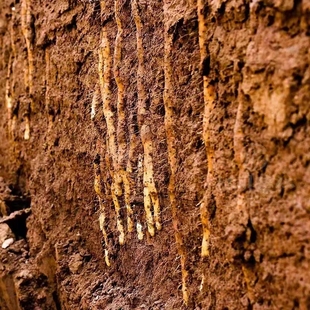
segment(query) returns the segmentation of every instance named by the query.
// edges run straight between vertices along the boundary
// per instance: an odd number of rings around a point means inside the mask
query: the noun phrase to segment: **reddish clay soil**
[[[309,0],[186,0],[105,0],[0,0],[0,240],[14,239],[12,245],[0,249],[0,310],[75,309],[168,309],[237,309],[310,309],[310,6]]]

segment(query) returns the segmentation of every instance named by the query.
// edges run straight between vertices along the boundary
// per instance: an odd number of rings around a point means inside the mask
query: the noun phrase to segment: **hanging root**
[[[12,11],[12,19],[10,23],[10,30],[11,52],[9,58],[6,78],[5,97],[5,102],[7,110],[7,114],[8,120],[7,118],[8,130],[8,136],[13,139],[14,137],[14,133],[16,125],[17,116],[13,114],[13,97],[14,99],[13,87],[11,87],[11,78],[13,71],[13,63],[15,58],[16,60],[17,54],[15,41],[14,34],[14,30],[13,26],[16,19],[16,15],[14,11]]]
[[[121,0],[115,0],[115,16],[117,27],[117,35],[115,40],[114,61],[114,65],[113,70],[118,92],[117,97],[117,111],[118,121],[117,132],[118,154],[118,164],[117,171],[119,183],[119,188],[123,185],[124,191],[124,199],[126,207],[127,215],[127,228],[128,232],[132,232],[134,228],[132,216],[133,216],[133,211],[131,207],[130,200],[130,185],[129,180],[128,173],[125,168],[125,158],[127,149],[126,130],[127,130],[125,112],[125,99],[124,101],[125,88],[124,84],[120,75],[122,55],[122,49],[123,31],[121,19]]]
[[[115,120],[116,116],[114,111],[113,111],[111,99],[111,83],[112,61],[110,46],[106,27],[104,27],[101,32],[102,40],[101,47],[99,50],[99,62],[98,66],[99,82],[103,105],[103,110],[107,126],[107,147],[109,155],[112,161],[112,167],[110,167],[110,172],[113,182],[111,188],[111,194],[115,209],[116,215],[117,228],[119,232],[119,242],[122,246],[125,242],[125,234],[121,216],[121,210],[118,198],[122,194],[121,183],[119,179],[117,158],[118,158],[116,135]],[[105,6],[104,1],[101,2],[103,12]]]
[[[33,28],[33,17],[31,13],[30,6],[30,1],[28,0],[24,0],[22,1],[21,10],[21,20],[22,32],[26,42],[27,51],[28,59],[28,67],[26,71],[25,72],[25,84],[29,91],[29,94],[33,94],[33,75],[34,69],[33,46],[33,41],[34,37]]]
[[[202,241],[201,256],[205,257],[209,256],[209,246],[210,230],[210,226],[207,209],[207,206],[211,190],[210,188],[211,184],[213,169],[213,150],[211,146],[210,139],[210,130],[209,126],[210,118],[211,111],[213,110],[214,106],[215,95],[214,86],[210,84],[210,80],[207,76],[203,76],[203,84],[204,102],[205,110],[204,108],[203,129],[203,139],[205,144],[207,156],[208,165],[207,182],[208,190],[208,195],[205,196],[204,200],[201,204],[201,218],[203,229],[203,236]],[[207,48],[207,44],[206,40],[207,36],[207,27],[204,12],[205,0],[197,0],[198,28],[199,26],[199,42],[201,61],[202,67],[208,57]]]
[[[104,250],[105,254],[105,260],[106,264],[108,267],[111,266],[111,265],[109,257],[109,252],[107,248],[108,242],[107,233],[105,227],[105,210],[104,205],[101,198],[99,197],[98,196],[99,200],[100,210],[99,221],[100,231],[101,229],[104,238],[105,248]]]
[[[175,124],[174,105],[175,105],[172,78],[173,78],[172,61],[171,55],[172,45],[172,37],[166,28],[165,35],[164,60],[165,82],[164,96],[165,114],[165,126],[167,138],[168,154],[168,158],[171,171],[170,179],[168,189],[170,202],[172,213],[173,226],[175,231],[175,237],[179,255],[180,254],[182,278],[182,289],[183,299],[186,305],[188,304],[189,296],[187,286],[188,272],[186,269],[186,254],[180,230],[180,223],[178,219],[176,191],[175,186],[175,178],[177,167],[176,138],[174,128]]]
[[[96,158],[94,161],[94,171],[95,175],[94,184],[94,189],[97,195],[99,202],[100,210],[99,223],[100,229],[102,232],[104,238],[105,248],[105,261],[107,266],[111,265],[109,258],[109,253],[107,248],[108,244],[107,231],[106,233],[105,224],[105,207],[102,201],[103,197],[103,194],[101,188],[101,180],[100,161],[100,157],[98,154]]]
[[[134,230],[134,225],[133,218],[134,214],[133,209],[135,206],[131,206],[130,201],[130,196],[126,197],[126,193],[130,193],[130,186],[134,187],[133,186],[130,182],[130,180],[129,175],[132,174],[133,170],[132,163],[131,163],[135,157],[137,152],[136,152],[138,144],[138,138],[134,132],[132,132],[132,129],[129,129],[130,138],[129,147],[129,151],[127,164],[126,171],[127,171],[126,178],[124,182],[125,198],[125,202],[127,201],[129,202],[125,204],[131,208],[127,208],[127,223],[128,231],[131,232]],[[136,223],[136,228],[139,240],[143,240],[143,227],[140,223]],[[138,172],[136,176],[137,180],[139,177],[139,170],[143,167],[139,167],[139,160],[138,162],[138,166],[137,168]],[[126,187],[128,187],[127,191]]]
[[[99,104],[99,100],[100,92],[99,86],[100,85],[96,84],[95,89],[92,100],[91,105],[91,110],[90,114],[91,116],[91,120],[94,120],[96,115]]]
[[[153,205],[154,211],[154,219],[156,227],[159,231],[161,229],[160,216],[160,209],[159,200],[154,180],[153,164],[152,157],[153,150],[151,138],[151,133],[149,128],[145,124],[142,128],[141,133],[142,141],[144,148],[144,189],[145,207],[148,226],[151,222],[153,225],[153,219],[151,210],[151,206]],[[151,228],[149,226],[149,231]]]
[[[28,93],[31,103],[28,113],[30,115],[30,109],[33,108],[33,76],[34,68],[33,45],[34,36],[33,25],[33,17],[31,13],[30,4],[30,0],[23,0],[21,6],[21,22],[22,32],[25,39],[27,50],[27,60],[28,64],[25,73],[25,81],[26,89]],[[25,119],[25,124],[24,139],[29,141],[30,135],[30,118],[28,114]]]
[[[138,95],[138,118],[144,152],[144,158],[143,162],[144,168],[143,178],[144,188],[144,205],[146,216],[148,231],[151,236],[155,236],[155,225],[158,231],[161,229],[160,208],[159,200],[154,178],[153,165],[153,160],[152,156],[153,152],[152,139],[150,127],[146,124],[147,114],[148,112],[146,106],[147,96],[143,82],[144,74],[144,52],[142,38],[142,23],[137,0],[132,0],[132,10],[136,28],[137,49],[138,59],[137,83]],[[152,205],[153,206],[154,218],[152,212]]]

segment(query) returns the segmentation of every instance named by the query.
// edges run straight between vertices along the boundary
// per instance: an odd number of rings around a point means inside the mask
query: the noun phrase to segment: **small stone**
[[[5,249],[7,248],[14,243],[14,238],[8,238],[10,239],[6,239],[2,244],[2,248]]]

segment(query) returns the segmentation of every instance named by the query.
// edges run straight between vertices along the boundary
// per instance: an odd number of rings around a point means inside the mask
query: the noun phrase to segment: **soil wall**
[[[30,309],[310,309],[310,203],[310,125],[310,5],[308,0],[186,0],[147,1],[143,0],[50,0],[1,0],[0,5],[0,209],[2,229],[8,224],[14,235],[14,244],[0,251],[0,308],[5,310]]]

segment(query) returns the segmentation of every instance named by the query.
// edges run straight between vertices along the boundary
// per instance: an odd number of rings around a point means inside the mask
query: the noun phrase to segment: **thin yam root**
[[[119,232],[119,242],[122,246],[125,242],[125,233],[120,211],[121,210],[118,198],[122,193],[120,178],[118,174],[118,165],[117,160],[118,156],[117,147],[115,121],[116,115],[112,108],[111,95],[111,83],[112,61],[111,51],[106,28],[103,28],[101,33],[102,37],[102,43],[99,52],[99,61],[98,65],[99,81],[100,90],[103,104],[103,110],[107,126],[107,146],[109,157],[111,158],[113,167],[110,168],[110,173],[112,177],[113,183],[111,187],[111,194],[116,214],[117,228]]]
[[[165,127],[167,139],[168,153],[168,159],[171,171],[170,179],[168,187],[169,196],[172,213],[172,218],[178,252],[180,256],[181,260],[182,286],[183,301],[187,306],[189,301],[189,295],[187,287],[188,273],[186,269],[186,253],[183,242],[182,235],[179,229],[181,225],[178,218],[178,209],[175,184],[175,178],[177,167],[176,138],[174,127],[175,127],[174,105],[175,106],[172,77],[173,79],[172,58],[172,36],[168,33],[168,29],[166,29],[165,34],[164,61],[165,83],[164,95],[165,117]]]
[[[207,211],[208,199],[211,189],[210,189],[213,171],[213,150],[210,141],[210,116],[212,111],[214,107],[215,93],[214,86],[210,84],[209,78],[207,76],[203,76],[204,109],[203,126],[203,139],[205,144],[207,156],[208,165],[207,182],[208,190],[208,194],[206,194],[200,207],[201,220],[203,229],[203,234],[201,252],[201,257],[209,257],[209,247],[210,229],[209,216]],[[199,31],[199,43],[201,60],[201,64],[203,64],[207,57],[207,27],[204,12],[205,0],[197,0],[198,27]]]
[[[136,27],[136,31],[138,64],[137,78],[138,98],[138,120],[140,128],[142,141],[144,152],[143,164],[144,166],[143,180],[144,186],[144,205],[146,216],[146,220],[149,234],[154,237],[155,233],[155,226],[157,230],[162,229],[160,215],[160,207],[158,193],[154,180],[153,161],[152,155],[153,151],[151,132],[150,128],[146,123],[147,110],[146,105],[147,98],[145,88],[143,83],[144,71],[144,51],[142,37],[142,27],[143,27],[140,15],[138,1],[136,0],[131,1],[133,15]],[[154,216],[153,217],[152,208],[153,207]]]

